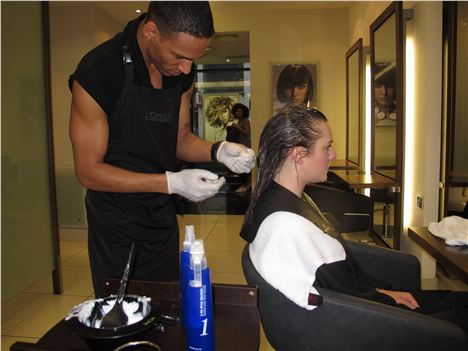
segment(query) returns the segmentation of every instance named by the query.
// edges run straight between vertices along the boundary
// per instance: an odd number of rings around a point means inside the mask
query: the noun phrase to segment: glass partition
[[[58,235],[57,230],[54,185],[51,181],[53,167],[51,155],[50,117],[47,97],[49,93],[47,83],[48,79],[46,45],[47,32],[43,26],[48,23],[43,17],[47,12],[47,3],[35,2],[1,2],[1,13],[2,85],[8,89],[2,89],[1,105],[2,127],[1,162],[1,180],[2,184],[1,199],[1,256],[2,302],[45,276],[49,273],[53,273],[54,292],[58,292],[55,286],[62,284],[54,279],[60,269],[56,249]],[[28,23],[27,28],[16,19],[19,12],[23,21]]]

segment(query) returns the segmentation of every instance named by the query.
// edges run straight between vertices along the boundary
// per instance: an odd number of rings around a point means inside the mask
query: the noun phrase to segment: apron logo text
[[[157,112],[145,112],[144,115],[144,120],[146,121],[163,122],[167,122],[172,120],[172,118],[171,114],[164,112],[163,113]]]

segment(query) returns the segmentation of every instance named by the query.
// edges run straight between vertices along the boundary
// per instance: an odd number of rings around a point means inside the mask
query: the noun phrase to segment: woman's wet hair
[[[303,147],[307,150],[312,151],[321,135],[318,126],[321,122],[327,122],[327,119],[323,113],[315,109],[296,106],[283,109],[269,120],[264,127],[260,136],[258,156],[258,169],[257,182],[252,194],[251,201],[246,213],[245,221],[252,216],[252,212],[258,199],[273,181],[274,177],[277,175],[289,154],[291,149],[295,147]]]
[[[280,102],[286,102],[291,98],[286,95],[286,90],[291,89],[296,86],[301,86],[307,83],[308,87],[306,96],[304,102],[311,101],[314,95],[314,88],[312,76],[310,72],[305,65],[287,65],[281,72],[278,78],[277,87],[277,97]]]

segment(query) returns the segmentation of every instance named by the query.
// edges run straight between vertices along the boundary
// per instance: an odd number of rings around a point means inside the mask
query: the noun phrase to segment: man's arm
[[[181,106],[180,110],[177,149],[177,157],[183,160],[191,162],[205,162],[211,160],[211,148],[214,143],[202,140],[193,134],[190,129],[190,101],[194,85],[192,83],[192,87],[186,92],[182,96]],[[254,166],[255,162],[255,151],[240,144],[223,141],[220,145],[216,153],[216,159],[228,167],[232,171],[239,173],[249,173]]]
[[[211,151],[212,142],[205,141],[199,138],[191,132],[190,125],[190,107],[192,92],[193,94],[194,84],[192,84],[191,88],[184,93],[181,98],[181,104],[179,116],[178,136],[177,147],[177,157],[185,161],[194,162],[206,162],[211,160],[210,150]]]
[[[132,192],[151,192],[168,193],[167,179],[165,174],[149,174],[133,172],[110,165],[103,162],[108,145],[109,129],[106,114],[89,94],[77,82],[73,82],[70,122],[70,137],[72,141],[75,169],[78,178],[83,187],[98,191],[127,193]]]

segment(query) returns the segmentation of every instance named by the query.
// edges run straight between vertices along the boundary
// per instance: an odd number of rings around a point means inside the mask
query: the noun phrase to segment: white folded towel
[[[428,230],[434,235],[444,239],[446,244],[451,246],[460,245],[468,245],[468,220],[461,217],[455,216],[444,217],[439,223],[431,222],[429,225]]]

